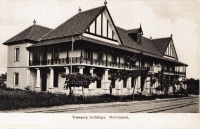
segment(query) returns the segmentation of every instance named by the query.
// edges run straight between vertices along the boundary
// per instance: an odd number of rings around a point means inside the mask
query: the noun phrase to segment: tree
[[[7,77],[7,73],[3,74],[1,74],[0,77],[0,86],[5,86],[7,85],[3,82],[5,82]]]
[[[173,88],[173,93],[175,96],[176,92],[175,93],[176,89],[175,85],[179,85],[180,83],[181,82],[177,79],[179,79],[179,75],[175,75],[171,76],[172,79],[170,81],[171,84]]]
[[[114,83],[119,77],[119,71],[115,72],[117,73],[111,73],[111,76],[107,78],[112,81],[111,82],[113,81]],[[112,87],[110,85],[110,94],[112,94]]]
[[[62,74],[61,76],[64,78],[66,78],[65,84],[67,84],[67,87],[65,87],[70,89],[70,95],[69,93],[70,97],[73,93],[72,92],[72,87],[82,87],[82,93],[84,98],[84,89],[85,87],[89,87],[90,84],[96,81],[97,78],[93,76],[90,74],[83,74],[78,73],[74,74]]]
[[[157,73],[154,74],[155,77],[158,78],[158,82],[161,84],[156,88],[156,90],[163,91],[164,87],[163,86],[163,80],[165,75],[164,74],[164,69],[163,69]]]
[[[156,81],[155,76],[156,75],[152,74],[150,76],[150,88],[151,86],[150,91],[151,94],[151,88],[152,88]]]
[[[188,79],[186,79],[183,83],[187,85],[187,89],[186,89],[189,94],[199,94],[199,79],[196,80],[192,78]]]
[[[134,95],[135,89],[136,81],[135,81],[137,77],[139,77],[141,74],[139,70],[135,70],[131,71],[130,75],[134,81],[133,80],[134,84],[132,84],[133,86],[133,96],[132,94],[133,97],[133,101],[134,99]]]

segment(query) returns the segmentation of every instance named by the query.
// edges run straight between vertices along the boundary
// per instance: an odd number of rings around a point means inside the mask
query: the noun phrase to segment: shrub
[[[65,94],[58,94],[39,92],[29,91],[19,90],[21,89],[3,88],[1,86],[0,91],[0,110],[4,110],[19,109],[33,107],[44,107],[57,106],[67,104],[83,104],[98,103],[115,102],[119,101],[123,102],[132,101],[132,95],[116,96],[108,94],[96,96],[84,96],[86,97],[80,96],[68,96]],[[156,98],[176,97],[181,97],[181,95],[177,96],[173,96],[155,95],[149,96],[139,95],[135,95],[135,100],[152,100]]]
[[[31,86],[27,86],[23,88],[27,91],[30,91],[31,90]]]

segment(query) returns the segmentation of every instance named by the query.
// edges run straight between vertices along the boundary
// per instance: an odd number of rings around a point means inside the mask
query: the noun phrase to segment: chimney
[[[140,45],[141,45],[141,33],[138,33],[137,36],[137,44]]]

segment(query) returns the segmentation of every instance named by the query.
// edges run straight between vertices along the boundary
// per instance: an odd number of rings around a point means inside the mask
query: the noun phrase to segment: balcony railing
[[[140,69],[138,68],[140,67],[132,64],[127,64],[119,62],[115,62],[104,60],[93,59],[89,59],[78,57],[74,57],[70,58],[63,58],[53,59],[37,60],[29,60],[29,66],[33,66],[50,65],[59,65],[76,64],[81,64],[85,65],[84,64],[100,66],[104,66],[120,68],[136,69]]]

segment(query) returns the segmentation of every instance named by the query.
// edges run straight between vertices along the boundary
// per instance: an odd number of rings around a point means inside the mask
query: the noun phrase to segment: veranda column
[[[30,70],[31,69],[27,68],[27,75],[26,86],[30,86]]]
[[[159,78],[155,78],[156,80],[156,81],[154,85],[153,93],[156,93],[156,89],[154,88],[157,88],[159,84],[158,79]]]
[[[40,88],[40,82],[41,84],[40,75],[40,69],[38,68],[36,68],[37,72],[36,81],[36,88]]]
[[[130,76],[127,80],[127,94],[129,95],[131,92],[131,78]]]
[[[82,74],[83,74],[83,69],[86,67],[81,66],[77,67],[79,68],[79,73]]]
[[[94,69],[96,68],[90,68],[90,73],[93,77],[94,75]]]
[[[65,67],[65,74],[69,74],[69,67]]]
[[[109,93],[110,87],[109,89],[110,84],[108,78],[108,73],[109,69],[105,69],[104,83],[103,89],[104,91],[104,93],[109,94]]]
[[[135,85],[137,92],[141,92],[141,76],[138,76],[136,80],[136,87]]]
[[[117,79],[116,82],[116,95],[121,95],[122,89],[122,79],[120,82],[119,79]]]
[[[49,88],[53,88],[54,80],[54,69],[53,68],[49,68],[50,70],[50,79]]]
[[[96,84],[96,80],[95,82],[90,84],[89,87],[88,91],[89,89],[89,95],[94,95],[93,92],[95,88]],[[90,68],[90,73],[93,77],[94,75],[94,69],[96,68]]]
[[[81,66],[77,67],[79,68],[79,73],[82,74],[83,74],[83,69],[86,67]],[[83,87],[82,95],[85,96],[83,95],[87,94],[87,90],[83,89],[85,88]],[[80,88],[82,87],[79,87],[79,91],[81,91]],[[82,94],[80,93],[79,93],[77,94]],[[85,92],[86,90],[86,94]]]

